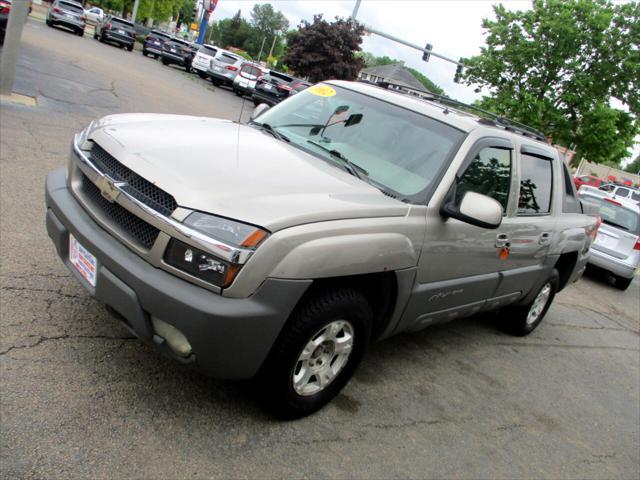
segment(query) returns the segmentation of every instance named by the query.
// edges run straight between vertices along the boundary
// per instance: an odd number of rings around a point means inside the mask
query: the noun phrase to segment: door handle
[[[552,235],[548,232],[543,232],[540,236],[538,243],[541,245],[546,245],[550,244],[551,236]]]
[[[498,248],[505,248],[510,246],[509,237],[507,234],[498,234],[496,237],[495,243],[495,247]]]

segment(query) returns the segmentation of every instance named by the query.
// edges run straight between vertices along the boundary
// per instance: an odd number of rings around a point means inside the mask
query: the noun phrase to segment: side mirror
[[[485,195],[470,191],[466,192],[459,206],[452,201],[445,203],[441,209],[441,214],[446,217],[450,217],[475,226],[488,229],[497,229],[501,224],[503,213],[503,209],[501,204],[496,200]]]
[[[265,103],[261,103],[255,107],[250,117],[251,120],[253,120],[270,108],[270,106],[269,105]]]

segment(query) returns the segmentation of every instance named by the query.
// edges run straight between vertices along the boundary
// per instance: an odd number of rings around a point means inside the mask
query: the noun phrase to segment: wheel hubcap
[[[294,389],[299,395],[306,396],[315,394],[325,389],[340,373],[347,363],[353,347],[354,329],[350,322],[343,320],[337,320],[330,323],[318,331],[305,346],[299,356],[295,366],[292,378],[292,382]]]
[[[547,304],[551,294],[551,284],[547,282],[543,287],[538,294],[533,303],[528,314],[527,319],[527,324],[530,325],[535,323],[540,317],[543,311]]]

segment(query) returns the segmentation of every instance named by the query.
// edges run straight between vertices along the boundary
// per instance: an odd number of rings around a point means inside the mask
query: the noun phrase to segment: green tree
[[[623,4],[613,4],[607,0],[535,0],[530,11],[510,11],[501,5],[494,6],[495,20],[484,19],[482,25],[487,31],[486,44],[479,55],[465,61],[464,81],[468,84],[487,88],[491,94],[480,102],[482,106],[537,128],[551,136],[556,143],[575,145],[578,154],[594,162],[617,162],[626,157],[638,132],[640,61],[640,4],[636,1]],[[629,108],[628,112],[610,107],[611,97],[617,98]]]
[[[351,18],[343,19],[337,17],[333,23],[325,21],[321,15],[314,15],[312,24],[303,20],[297,32],[288,32],[287,52],[283,59],[284,63],[299,75],[308,76],[310,80],[314,82],[330,78],[352,80],[356,78],[358,73],[364,66],[364,61],[354,54],[361,50],[362,36],[364,32],[364,28]]]

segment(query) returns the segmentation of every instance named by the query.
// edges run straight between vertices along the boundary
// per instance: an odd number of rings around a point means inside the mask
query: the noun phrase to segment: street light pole
[[[29,3],[27,0],[14,1],[9,15],[2,55],[0,62],[0,95],[11,95],[15,81],[16,67],[22,30],[27,18]]]
[[[132,11],[131,22],[135,22],[139,5],[139,1],[141,0],[135,0],[133,6]]]
[[[356,0],[356,2],[351,16],[353,20],[355,20],[360,6],[361,0]]]

